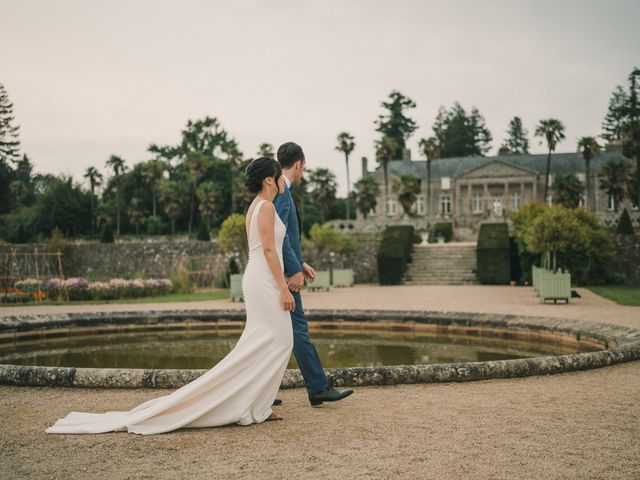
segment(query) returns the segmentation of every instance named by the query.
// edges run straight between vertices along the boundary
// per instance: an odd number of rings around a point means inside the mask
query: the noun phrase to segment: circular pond
[[[308,314],[312,336],[331,381],[337,385],[354,385],[476,380],[541,374],[592,368],[640,358],[640,332],[629,328],[558,319],[434,312],[342,311],[315,311]],[[0,383],[23,385],[94,386],[105,387],[178,387],[194,379],[212,367],[233,348],[243,329],[244,311],[187,311],[123,312],[0,318]],[[303,386],[303,381],[293,356],[282,386]]]

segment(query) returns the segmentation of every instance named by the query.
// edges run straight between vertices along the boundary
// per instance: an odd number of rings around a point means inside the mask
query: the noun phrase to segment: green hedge
[[[431,226],[429,233],[429,243],[436,243],[438,237],[443,237],[445,242],[451,242],[453,234],[452,223],[450,222],[441,222],[435,224]]]
[[[407,264],[411,259],[411,254],[414,237],[414,230],[413,226],[392,226],[386,228],[383,234],[377,257],[378,273],[379,283],[382,285],[396,285],[401,283],[407,268]]]
[[[511,262],[510,245],[508,231],[508,227],[506,223],[485,223],[480,226],[477,247],[477,277],[481,284],[509,284],[511,277]]]

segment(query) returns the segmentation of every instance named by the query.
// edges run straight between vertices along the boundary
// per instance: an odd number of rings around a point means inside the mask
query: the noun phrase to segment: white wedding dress
[[[215,366],[195,380],[167,395],[152,399],[128,411],[113,411],[102,413],[71,412],[46,429],[46,433],[71,434],[85,434],[118,431],[147,435],[167,432],[182,428],[211,427],[232,424],[246,425],[265,421],[272,413],[272,405],[282,380],[293,346],[292,326],[290,312],[283,309],[279,290],[264,256],[257,224],[258,213],[266,200],[261,200],[255,207],[249,225],[249,259],[244,273],[242,285],[246,311],[246,324],[242,334],[233,350]],[[282,247],[286,229],[276,212],[274,229],[275,243],[281,266],[283,266]]]

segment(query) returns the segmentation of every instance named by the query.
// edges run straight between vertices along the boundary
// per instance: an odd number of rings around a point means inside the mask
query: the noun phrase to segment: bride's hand
[[[287,287],[281,289],[281,300],[284,310],[292,312],[295,310],[295,300],[292,294]]]

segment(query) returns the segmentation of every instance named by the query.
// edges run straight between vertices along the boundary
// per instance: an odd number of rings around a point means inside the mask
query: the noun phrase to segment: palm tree
[[[156,216],[157,208],[157,195],[158,183],[164,178],[164,174],[168,167],[167,163],[159,158],[148,161],[144,164],[142,170],[142,176],[151,184],[152,200],[152,204],[153,216]]]
[[[388,165],[394,158],[395,153],[397,149],[397,143],[392,137],[385,136],[375,142],[376,154],[376,159],[383,168],[384,180],[384,187],[383,215],[385,214],[388,191]]]
[[[585,207],[587,211],[591,211],[591,200],[590,202],[591,190],[590,162],[600,150],[600,147],[595,138],[591,136],[580,137],[577,146],[578,150],[585,162],[586,178],[586,184]]]
[[[189,215],[188,232],[191,233],[193,221],[195,204],[197,199],[196,195],[197,185],[200,178],[206,171],[208,157],[198,152],[188,152],[185,161],[186,166],[191,174],[191,187],[190,200]]]
[[[576,209],[579,205],[584,189],[582,184],[575,174],[565,174],[563,175],[557,175],[553,183],[552,189],[554,193],[554,203],[560,204],[569,209]]]
[[[143,203],[141,199],[137,197],[133,197],[130,202],[128,208],[128,212],[129,222],[136,227],[135,228],[136,234],[139,234],[140,228],[145,222],[145,210],[142,205]]]
[[[403,208],[405,215],[409,215],[412,206],[416,199],[421,187],[421,179],[412,175],[402,175],[399,181],[394,184],[393,189],[398,195],[398,199]]]
[[[91,221],[91,236],[95,235],[94,234],[95,212],[94,202],[95,192],[95,187],[102,185],[102,176],[98,170],[94,167],[90,167],[85,171],[84,178],[89,178],[90,188],[90,199]]]
[[[164,211],[170,219],[171,225],[171,234],[173,235],[175,231],[176,222],[183,210],[187,187],[182,181],[162,179],[159,184],[159,190],[161,201],[164,207]]]
[[[336,184],[335,175],[329,170],[325,168],[319,168],[312,171],[309,176],[310,195],[312,199],[318,207],[321,219],[321,223],[325,222],[329,209],[335,201],[336,195]]]
[[[345,157],[347,178],[347,197],[346,201],[347,215],[347,219],[350,219],[350,186],[349,163],[349,156],[354,149],[355,148],[354,137],[350,134],[346,132],[341,132],[337,137],[337,141],[338,143],[335,149],[344,153]]]
[[[117,234],[120,235],[120,193],[121,175],[125,172],[126,168],[124,161],[121,157],[112,154],[106,164],[107,167],[111,167],[113,169],[116,180],[116,197],[117,229]]]
[[[354,186],[355,188],[355,197],[356,207],[361,213],[365,219],[366,219],[370,211],[375,208],[380,189],[377,183],[373,177],[369,175],[366,175],[356,182]]]
[[[427,217],[431,214],[431,161],[439,156],[439,147],[437,139],[434,136],[429,138],[424,138],[419,141],[419,147],[426,159],[427,181]]]
[[[600,189],[604,191],[613,198],[614,206],[614,211],[617,212],[619,206],[623,201],[626,195],[626,189],[630,176],[630,165],[625,159],[617,161],[611,160],[604,165],[600,171]]]
[[[565,128],[560,120],[549,118],[550,119],[540,120],[535,131],[535,136],[543,137],[546,140],[548,148],[548,153],[545,178],[544,197],[544,202],[547,201],[549,182],[551,159],[552,152],[555,151],[556,145],[565,138],[564,132]]]

